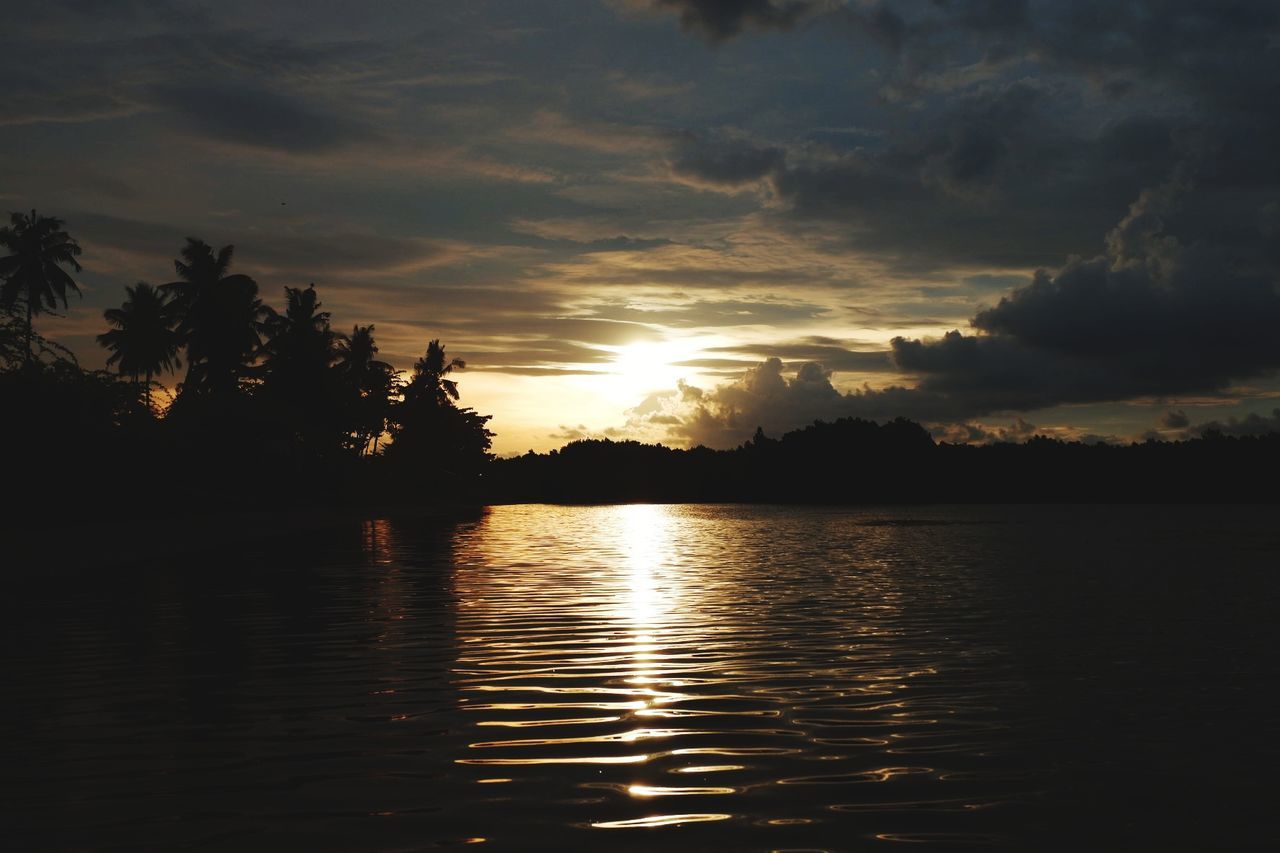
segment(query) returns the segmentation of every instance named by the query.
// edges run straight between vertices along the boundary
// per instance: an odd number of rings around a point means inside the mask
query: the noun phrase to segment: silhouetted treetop
[[[57,309],[59,302],[66,308],[68,291],[79,293],[78,284],[62,266],[69,266],[78,273],[82,269],[77,259],[81,254],[81,247],[64,229],[65,222],[57,218],[38,215],[35,209],[28,214],[17,212],[11,214],[10,225],[0,230],[0,246],[10,253],[0,259],[0,308],[11,311],[20,306],[25,314],[24,340],[25,344],[24,365],[31,361],[32,323],[34,315]]]
[[[103,316],[114,328],[98,336],[97,341],[111,352],[106,365],[116,367],[119,373],[131,376],[135,383],[144,377],[147,403],[150,408],[151,381],[154,375],[173,370],[181,365],[177,354],[181,339],[174,328],[176,318],[162,293],[143,281],[132,287],[126,287],[126,299],[120,308],[107,309]]]
[[[257,283],[248,275],[228,273],[234,252],[232,246],[226,246],[215,253],[211,246],[195,238],[189,238],[174,265],[180,279],[160,287],[173,300],[174,309],[181,318],[177,326],[178,335],[186,350],[187,374],[181,386],[181,394],[225,395],[234,391],[240,382],[251,374],[250,367],[256,356],[269,312],[259,299]]]

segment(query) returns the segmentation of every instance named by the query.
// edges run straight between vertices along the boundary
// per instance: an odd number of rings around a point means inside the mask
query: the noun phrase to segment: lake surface
[[[1276,844],[1277,711],[1280,515],[1275,508],[1113,507],[827,508],[633,505],[598,507],[502,506],[460,523],[386,520],[355,522],[268,546],[226,548],[130,569],[71,575],[42,566],[11,567],[3,613],[3,835],[8,849],[419,850],[464,844],[486,849],[1126,849],[1143,842],[1171,849],[1228,849]]]

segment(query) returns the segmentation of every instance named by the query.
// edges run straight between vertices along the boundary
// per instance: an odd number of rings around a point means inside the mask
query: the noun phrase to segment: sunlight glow
[[[694,341],[677,339],[660,342],[638,342],[614,348],[614,357],[609,366],[609,385],[612,393],[634,405],[642,400],[651,391],[675,389],[677,381],[689,377],[691,370],[678,364],[697,356],[701,349]]]

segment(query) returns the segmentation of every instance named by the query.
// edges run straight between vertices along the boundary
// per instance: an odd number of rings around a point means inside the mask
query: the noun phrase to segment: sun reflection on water
[[[814,821],[802,812],[816,788],[847,792],[874,786],[937,784],[946,770],[902,760],[913,749],[934,750],[939,739],[961,737],[948,725],[950,710],[913,693],[914,685],[941,672],[937,659],[911,647],[899,574],[890,560],[868,561],[856,571],[847,570],[849,544],[833,555],[751,563],[753,548],[779,559],[769,518],[757,515],[745,530],[707,522],[697,509],[641,504],[603,507],[500,507],[454,545],[459,655],[453,672],[464,712],[475,727],[456,765],[511,774],[502,789],[538,802],[553,788],[572,803],[593,803],[593,818],[577,826],[644,830],[731,819],[746,809],[744,795],[765,786],[793,804],[788,812],[753,815],[752,825],[800,826]],[[699,813],[655,813],[654,805],[691,796],[712,807]],[[827,549],[820,530],[796,541],[796,548]],[[875,546],[899,533],[876,527],[864,535]],[[796,581],[787,573],[819,570]],[[494,784],[484,772],[471,781]],[[962,736],[981,736],[976,725]]]
[[[623,553],[622,567],[626,574],[626,598],[618,604],[634,626],[634,638],[637,648],[635,656],[641,660],[652,652],[653,638],[651,631],[662,624],[678,597],[678,590],[659,587],[659,579],[672,547],[672,520],[667,508],[655,505],[635,504],[617,508],[619,543]]]

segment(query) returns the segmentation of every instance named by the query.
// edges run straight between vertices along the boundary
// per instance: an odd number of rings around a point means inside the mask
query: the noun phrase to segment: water
[[[1237,848],[1275,843],[1271,819],[1278,722],[1269,694],[1277,679],[1280,532],[1274,508],[1013,507],[856,509],[637,506],[496,508],[463,523],[383,520],[353,523],[270,547],[212,551],[199,558],[72,577],[29,567],[16,573],[5,603],[3,833],[10,849],[415,850],[466,844],[485,849],[1018,849]]]

